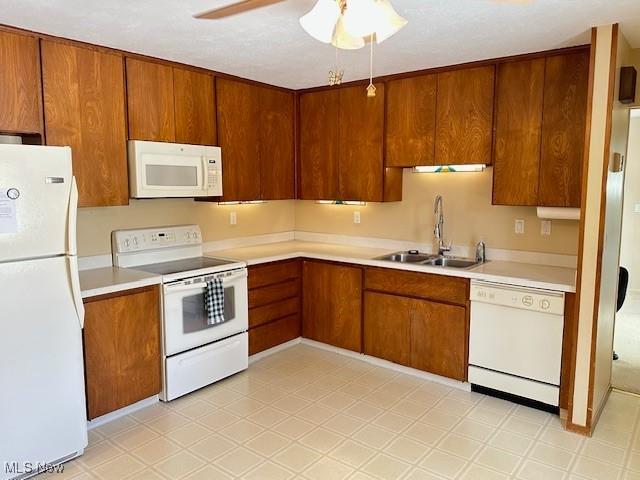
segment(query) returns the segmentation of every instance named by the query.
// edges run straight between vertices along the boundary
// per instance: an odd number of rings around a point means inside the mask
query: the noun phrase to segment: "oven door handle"
[[[175,285],[167,285],[164,287],[166,292],[172,292],[170,293],[192,290],[198,290],[204,288],[206,288],[207,284],[206,282],[200,282],[198,283],[194,283],[186,285],[181,284]]]

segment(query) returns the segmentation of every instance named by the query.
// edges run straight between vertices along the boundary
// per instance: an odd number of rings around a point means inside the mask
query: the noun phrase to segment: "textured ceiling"
[[[335,59],[335,49],[311,39],[299,26],[298,18],[312,7],[314,0],[291,0],[259,10],[217,21],[194,20],[191,15],[211,8],[231,3],[231,0],[2,0],[1,23],[182,62],[290,88],[302,88],[326,84],[328,71]],[[410,21],[407,27],[374,50],[376,75],[394,73],[587,43],[591,26],[623,21],[623,30],[634,47],[640,47],[640,0],[533,0],[527,4],[509,4],[504,0],[392,0],[396,9]],[[369,51],[360,50],[355,52],[341,52],[340,61],[345,71],[345,81],[368,77]]]

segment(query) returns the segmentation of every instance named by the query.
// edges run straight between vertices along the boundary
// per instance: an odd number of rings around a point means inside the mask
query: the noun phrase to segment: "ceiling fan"
[[[194,15],[194,18],[199,19],[219,19],[239,14],[285,1],[287,0],[241,0],[230,4],[203,12],[199,14]],[[526,4],[531,3],[535,0],[488,0],[495,3],[510,4]]]

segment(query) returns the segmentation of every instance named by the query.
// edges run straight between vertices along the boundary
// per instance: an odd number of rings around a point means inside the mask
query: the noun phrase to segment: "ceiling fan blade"
[[[242,0],[237,2],[201,13],[193,16],[197,19],[219,19],[238,14],[255,9],[265,7],[269,5],[281,2],[285,0]]]

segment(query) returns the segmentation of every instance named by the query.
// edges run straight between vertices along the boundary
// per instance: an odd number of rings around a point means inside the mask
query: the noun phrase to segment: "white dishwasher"
[[[554,408],[558,407],[564,321],[564,293],[560,292],[520,287],[474,280],[471,284],[471,315],[468,379],[475,391],[498,392],[534,401]]]

